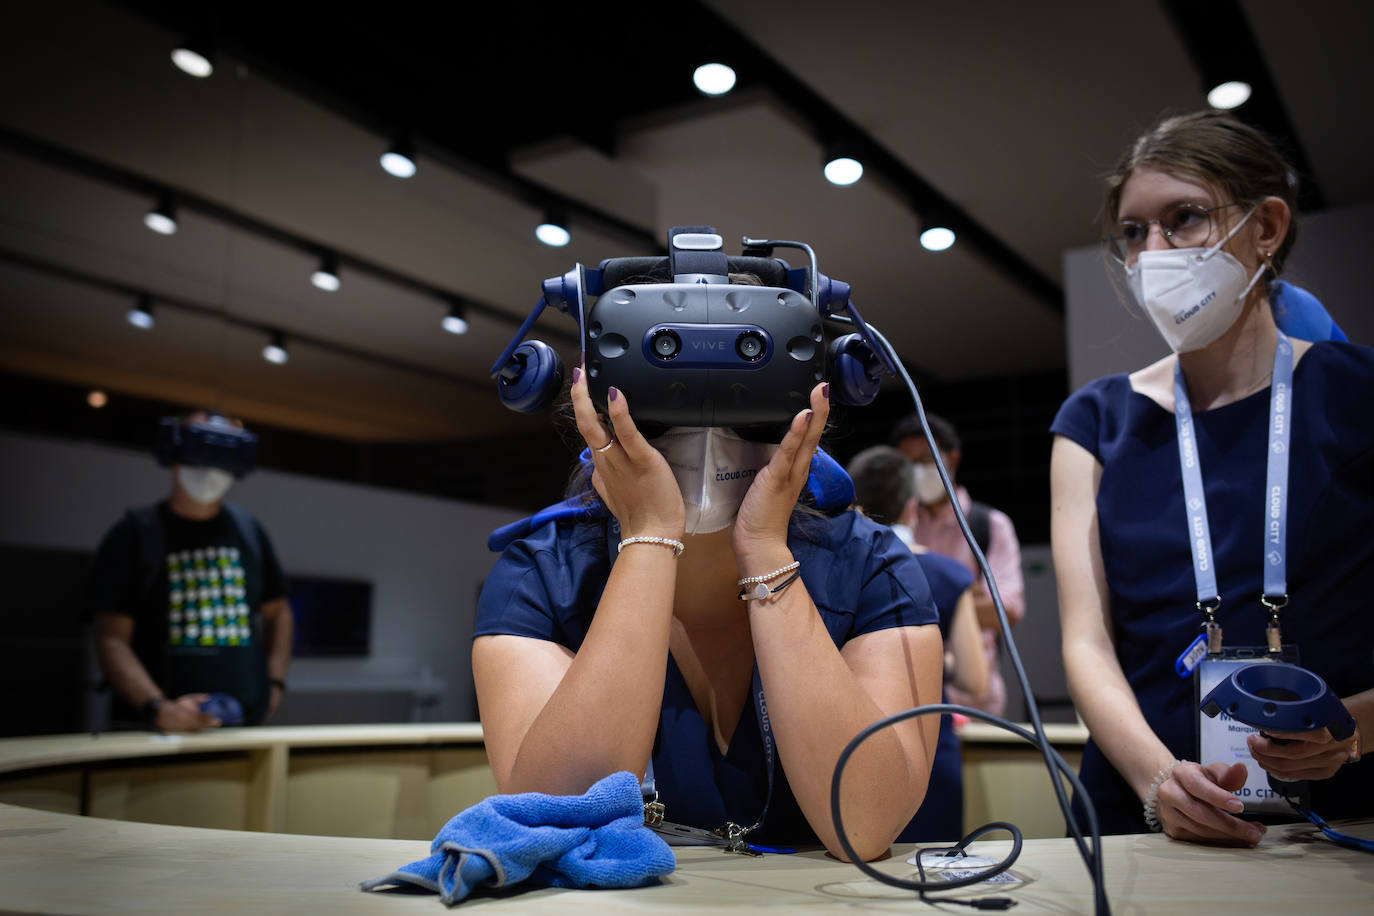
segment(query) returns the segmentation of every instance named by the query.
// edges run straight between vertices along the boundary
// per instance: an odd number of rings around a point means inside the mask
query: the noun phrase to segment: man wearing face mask
[[[159,462],[171,468],[172,493],[156,505],[129,510],[102,539],[92,572],[88,604],[93,621],[99,663],[116,696],[110,719],[116,723],[137,722],[167,732],[195,731],[224,724],[259,724],[272,714],[284,693],[291,646],[292,618],[280,564],[265,531],[246,511],[222,501],[233,482],[252,469],[257,438],[237,421],[203,410],[163,420],[157,451]]]
[[[894,429],[891,442],[911,460],[918,506],[914,523],[914,538],[930,550],[952,558],[964,565],[974,576],[973,593],[989,667],[987,690],[974,697],[954,687],[949,688],[950,702],[980,708],[997,715],[1005,714],[1006,690],[999,668],[1000,628],[993,600],[971,549],[965,540],[925,439],[919,416],[912,414],[901,421]],[[1010,624],[1014,626],[1026,615],[1020,547],[1013,522],[1005,513],[971,499],[966,489],[957,484],[957,472],[962,454],[960,437],[953,424],[941,417],[927,413],[927,421],[971,529],[992,570]]]

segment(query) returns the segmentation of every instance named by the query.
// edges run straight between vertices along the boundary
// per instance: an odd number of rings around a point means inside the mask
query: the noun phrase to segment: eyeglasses
[[[1146,247],[1152,223],[1159,225],[1163,237],[1174,248],[1198,247],[1206,243],[1216,227],[1214,212],[1241,205],[1234,202],[1208,208],[1189,203],[1176,203],[1167,208],[1158,219],[1145,221],[1123,220],[1118,224],[1116,233],[1103,240],[1107,250],[1115,259],[1123,263],[1130,263]]]

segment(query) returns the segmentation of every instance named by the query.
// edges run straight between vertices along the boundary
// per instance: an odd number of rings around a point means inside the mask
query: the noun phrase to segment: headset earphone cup
[[[828,348],[827,361],[829,370],[827,374],[831,389],[831,400],[847,406],[863,406],[873,402],[881,385],[877,356],[860,334],[852,333],[834,339]]]
[[[166,467],[176,463],[176,453],[180,444],[181,435],[181,420],[176,417],[163,417],[159,422],[159,426],[154,446],[154,455],[159,465]]]
[[[561,388],[564,376],[562,361],[554,349],[540,340],[527,340],[516,348],[509,364],[517,367],[517,372],[510,379],[503,374],[497,376],[498,397],[505,406],[516,411],[526,413],[537,412],[550,404]]]

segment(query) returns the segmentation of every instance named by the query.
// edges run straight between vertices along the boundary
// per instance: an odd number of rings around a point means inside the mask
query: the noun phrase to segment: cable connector
[[[977,898],[967,902],[974,908],[981,910],[1008,910],[1019,902],[1009,897],[988,897],[986,898]]]

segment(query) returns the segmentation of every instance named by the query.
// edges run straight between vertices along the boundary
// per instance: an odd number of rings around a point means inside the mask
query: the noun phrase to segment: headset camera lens
[[[758,333],[753,331],[746,331],[737,339],[736,350],[739,356],[746,361],[754,361],[760,358],[764,351],[764,341]]]
[[[663,330],[654,335],[651,341],[651,345],[655,355],[662,359],[671,359],[677,355],[681,346],[680,338],[673,331]]]

